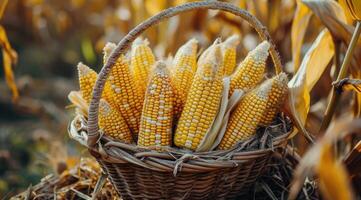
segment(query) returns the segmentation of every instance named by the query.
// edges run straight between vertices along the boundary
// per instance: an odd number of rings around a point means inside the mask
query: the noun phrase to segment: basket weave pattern
[[[231,4],[215,1],[204,1],[189,3],[165,10],[138,25],[123,38],[109,57],[106,63],[100,72],[94,87],[92,99],[89,108],[88,122],[84,126],[87,130],[80,130],[78,135],[71,134],[72,137],[88,147],[89,151],[99,162],[103,170],[109,177],[113,185],[123,199],[234,199],[247,194],[258,177],[264,170],[274,151],[282,151],[286,145],[290,134],[289,123],[283,122],[280,127],[288,128],[278,128],[270,132],[272,136],[270,148],[250,149],[239,146],[227,151],[217,151],[193,153],[178,149],[170,148],[160,152],[149,149],[140,148],[134,145],[113,141],[99,133],[98,116],[99,102],[106,79],[112,67],[119,56],[124,53],[133,41],[148,28],[167,18],[174,16],[180,13],[196,9],[212,9],[225,11],[236,15],[247,21],[256,31],[262,40],[268,40],[271,45],[270,50],[276,73],[281,73],[281,64],[279,56],[266,28],[253,16],[246,11],[238,8]]]

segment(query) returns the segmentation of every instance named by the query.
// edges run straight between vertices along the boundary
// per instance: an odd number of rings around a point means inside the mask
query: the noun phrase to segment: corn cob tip
[[[257,96],[258,96],[263,99],[267,99],[272,88],[272,83],[273,85],[272,79],[269,79],[267,80],[260,85],[259,88],[256,89],[256,92]]]
[[[257,91],[258,91],[258,95],[263,98],[267,98],[270,92],[271,92],[271,88],[273,87],[273,84],[281,85],[285,86],[286,84],[287,86],[288,80],[286,73],[282,72],[274,77],[265,81],[265,82],[261,84]]]
[[[256,60],[262,61],[266,60],[269,54],[270,43],[267,41],[263,41],[262,43],[258,45],[255,49],[250,52],[249,55],[251,56]]]
[[[156,62],[155,64],[155,68],[156,72],[157,70],[161,71],[165,70],[167,65],[166,65],[165,61],[161,60],[160,60]]]
[[[211,63],[213,64],[211,65],[218,66],[219,66],[222,61],[223,57],[222,58],[221,46],[220,44],[216,44],[218,45],[214,45],[210,50],[209,48],[209,52],[206,56],[204,61],[202,62],[208,63],[206,62]]]
[[[226,48],[236,48],[237,46],[240,42],[240,36],[235,34],[236,35],[233,35],[227,38],[223,43],[223,47]]]
[[[103,99],[101,99],[99,103],[99,111],[101,115],[106,116],[111,112],[111,108],[107,101]]]
[[[149,44],[148,38],[147,40],[146,38],[144,39],[141,37],[139,37],[135,39],[132,44],[132,49],[136,48],[137,46],[144,45],[148,46]]]
[[[222,43],[222,41],[221,37],[218,37],[218,39],[217,37],[211,46],[217,45]]]
[[[79,62],[77,66],[79,74],[79,78],[80,76],[84,76],[92,72],[93,70],[86,65],[81,62]]]
[[[216,39],[215,40],[212,45],[211,45],[206,49],[203,51],[198,60],[198,62],[199,64],[203,62],[206,58],[210,51],[211,48],[212,50],[213,46],[221,44],[221,38],[218,38]]]
[[[116,48],[116,44],[111,42],[107,42],[103,49],[103,52],[106,57],[110,55],[112,51]]]
[[[288,81],[288,77],[287,77],[286,73],[282,72],[276,76],[275,79],[281,83],[282,84],[287,85]]]
[[[187,42],[182,46],[180,47],[176,55],[177,57],[177,54],[180,55],[192,55],[196,53],[198,46],[198,42],[197,40],[193,38],[194,39],[192,39]]]

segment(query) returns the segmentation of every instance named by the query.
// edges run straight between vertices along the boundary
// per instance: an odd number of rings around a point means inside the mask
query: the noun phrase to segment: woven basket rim
[[[236,147],[229,150],[217,150],[205,152],[191,152],[186,150],[170,147],[166,147],[161,151],[137,146],[136,144],[129,144],[118,141],[112,140],[112,138],[103,135],[97,143],[97,145],[92,147],[87,144],[86,137],[86,127],[84,126],[76,132],[74,132],[75,128],[74,126],[80,118],[74,118],[69,126],[69,133],[70,137],[76,140],[83,145],[87,147],[89,151],[96,159],[111,163],[129,163],[155,171],[179,173],[177,171],[196,173],[235,167],[244,163],[267,155],[286,144],[292,131],[292,125],[290,129],[271,139],[272,143],[271,147],[269,147],[262,149],[242,149],[242,143]],[[292,124],[289,121],[283,123]]]

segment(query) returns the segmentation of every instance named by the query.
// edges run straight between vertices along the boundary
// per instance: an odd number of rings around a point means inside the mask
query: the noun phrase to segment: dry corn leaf
[[[304,126],[310,106],[310,92],[325,70],[334,54],[334,47],[330,33],[326,30],[323,30],[318,36],[311,47],[309,49],[303,59],[300,68],[288,84],[289,90],[289,107],[294,119],[298,125],[297,124],[297,128],[300,128]]]
[[[340,165],[335,159],[330,159],[328,153],[330,152],[324,152],[333,144],[340,139],[356,131],[361,129],[361,119],[354,119],[351,115],[343,116],[330,125],[322,139],[306,152],[295,171],[293,180],[291,186],[290,190],[289,199],[296,199],[298,193],[307,177],[311,177],[315,174],[322,177],[323,185],[322,192],[333,190],[332,195],[339,197],[352,197],[348,181],[345,170]],[[320,170],[326,170],[321,172],[325,174],[320,175]],[[339,186],[337,189],[334,189],[334,185]],[[330,181],[334,181],[336,183],[330,183]],[[337,176],[334,180],[333,176]],[[342,185],[346,187],[340,186]],[[323,163],[319,162],[322,161]],[[328,176],[330,177],[323,177]]]
[[[297,7],[295,13],[295,14],[292,25],[291,34],[292,55],[293,63],[293,69],[296,73],[298,69],[301,61],[301,51],[303,42],[310,19],[312,15],[312,13],[310,9],[299,0],[297,2]]]
[[[342,87],[342,90],[345,91],[354,91],[358,93],[361,93],[361,80],[359,79],[351,79],[345,78],[347,79],[344,79],[339,82],[337,82],[335,83],[336,87]]]
[[[146,10],[150,15],[154,15],[158,13],[167,7],[167,0],[145,0],[145,6]]]
[[[231,97],[229,98],[228,103],[226,110],[226,111],[222,120],[221,126],[216,139],[215,140],[212,147],[211,146],[210,150],[214,150],[220,143],[225,133],[229,118],[231,113],[238,104],[242,98],[244,94],[245,94],[243,90],[237,89],[233,92],[233,93]]]
[[[320,188],[322,194],[325,199],[332,200],[348,200],[353,199],[352,196],[351,186],[349,182],[349,178],[344,165],[336,159],[332,153],[333,149],[331,144],[324,144],[321,149],[320,155],[320,159],[317,166],[315,171],[319,178]]]
[[[355,20],[361,20],[361,1],[359,0],[340,0],[340,4],[342,5],[345,10],[347,14]]]
[[[4,12],[8,2],[8,0],[1,0],[0,3],[0,19],[2,19]]]
[[[354,176],[361,173],[361,139],[355,146],[344,158],[344,162],[348,171],[350,174],[350,176]]]
[[[303,0],[304,4],[308,6],[312,11],[321,21],[328,29],[334,37],[336,37],[339,39],[346,38],[350,38],[350,32],[352,32],[352,27],[346,25],[346,17],[344,12],[342,8],[336,1],[326,0]]]
[[[18,100],[19,94],[15,81],[14,75],[12,69],[12,65],[16,63],[17,61],[17,55],[15,51],[12,48],[8,40],[4,27],[0,25],[0,44],[2,48],[3,59],[3,63],[4,71],[6,82],[8,86],[12,92],[13,96],[12,99],[15,103]],[[5,10],[8,1],[6,0],[5,0],[1,2],[0,7],[0,19],[1,19]]]
[[[267,15],[268,21],[268,27],[270,32],[273,33],[274,33],[282,22],[281,20],[281,16],[283,17],[282,13],[280,12],[282,4],[282,0],[272,0],[274,1],[270,1],[266,2],[268,3],[267,9],[268,7],[268,17]]]
[[[354,110],[353,108],[354,115],[357,119],[361,114],[361,79],[352,79],[346,78],[342,80],[334,83],[335,87],[343,90],[344,91],[353,91],[355,92],[354,97]],[[357,74],[356,77],[359,77]]]
[[[80,91],[72,91],[68,94],[68,98],[76,107],[76,113],[85,117],[89,116],[88,115],[88,109],[89,107],[85,100],[84,100]]]
[[[339,0],[338,2],[343,9],[346,17],[347,21],[348,24],[352,24],[353,20],[352,14],[348,11],[348,6],[346,2],[346,0]]]

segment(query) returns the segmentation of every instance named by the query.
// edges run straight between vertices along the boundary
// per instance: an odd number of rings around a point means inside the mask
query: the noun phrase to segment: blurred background
[[[1,0],[2,17],[0,21],[5,37],[0,38],[2,47],[13,49],[13,57],[10,62],[16,86],[10,90],[5,78],[12,78],[3,53],[1,58],[2,62],[0,73],[0,196],[6,198],[26,189],[31,184],[36,184],[41,178],[50,173],[60,173],[76,164],[81,156],[86,155],[86,150],[68,138],[67,127],[73,116],[73,111],[69,106],[67,95],[70,91],[78,89],[76,64],[81,61],[98,71],[102,65],[102,49],[106,42],[117,42],[136,25],[145,19],[168,7],[187,2],[186,0],[31,0]],[[241,35],[242,41],[237,50],[237,61],[242,60],[249,50],[253,49],[259,42],[257,34],[245,23],[233,16],[221,12],[201,10],[176,16],[147,31],[143,36],[149,39],[152,48],[157,58],[161,59],[173,54],[178,47],[190,38],[198,38],[201,48],[205,48],[217,37],[226,37],[236,33]],[[251,12],[268,28],[279,50],[286,71],[292,74],[291,28],[296,7],[296,0],[228,0],[232,3]],[[319,19],[313,16],[304,40],[302,52],[309,47],[311,42],[316,38],[322,27]],[[330,76],[325,76],[313,90],[311,102],[315,102],[328,94],[332,81]],[[301,136],[298,140],[301,153],[307,144]],[[308,128],[312,131],[312,123],[319,123],[320,119],[316,117],[309,122]],[[17,99],[15,90],[20,93]],[[271,61],[268,68],[272,71]],[[329,69],[324,73],[330,73]]]

